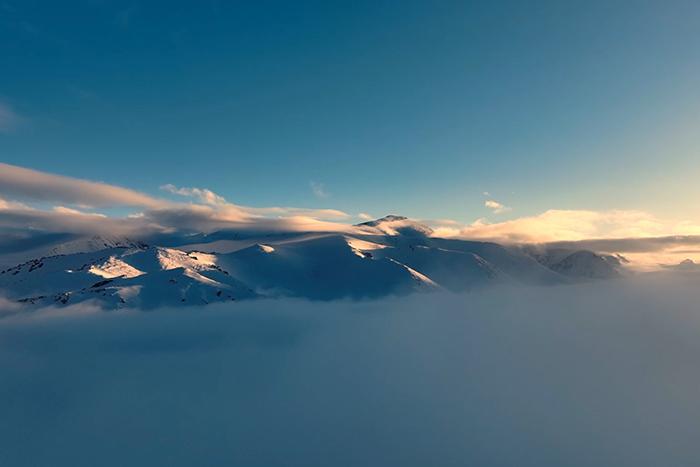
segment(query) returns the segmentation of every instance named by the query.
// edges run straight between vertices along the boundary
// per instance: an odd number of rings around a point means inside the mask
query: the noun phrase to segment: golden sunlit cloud
[[[662,219],[644,211],[628,210],[595,211],[587,210],[549,210],[541,214],[497,223],[490,223],[482,218],[467,226],[459,227],[452,224],[434,226],[434,236],[512,243],[559,244],[570,248],[577,247],[602,252],[623,254],[639,269],[653,269],[664,263],[675,264],[685,259],[700,260],[700,223]]]
[[[480,219],[469,225],[459,228],[452,225],[435,227],[436,235],[441,236],[489,240],[513,243],[517,242],[538,243],[604,238],[649,237],[671,235],[692,235],[700,233],[700,225],[689,222],[663,220],[645,211],[629,210],[594,211],[590,210],[549,210],[541,214],[492,224],[484,219]]]

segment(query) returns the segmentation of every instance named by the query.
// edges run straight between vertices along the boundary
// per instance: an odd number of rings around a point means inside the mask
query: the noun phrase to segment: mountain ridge
[[[403,216],[390,215],[376,220],[358,224],[361,228],[357,233],[331,232],[300,232],[284,234],[239,235],[234,232],[178,236],[164,242],[177,246],[153,245],[145,240],[106,238],[72,239],[48,251],[70,251],[80,247],[89,250],[35,258],[0,271],[0,288],[8,298],[21,303],[38,305],[55,304],[62,305],[90,300],[105,308],[152,308],[166,304],[192,305],[223,301],[285,296],[319,300],[350,299],[370,299],[393,295],[442,290],[463,292],[502,283],[548,285],[618,277],[623,266],[591,251],[537,252],[493,243],[433,237],[430,228]],[[215,246],[207,252],[207,245]]]

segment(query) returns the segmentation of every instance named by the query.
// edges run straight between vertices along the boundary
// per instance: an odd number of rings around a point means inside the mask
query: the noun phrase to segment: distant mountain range
[[[60,235],[37,235],[6,240],[0,247],[0,289],[6,298],[29,305],[65,305],[91,300],[106,308],[204,305],[208,303],[271,297],[300,297],[314,300],[361,299],[440,290],[463,292],[498,283],[549,285],[618,277],[624,269],[624,258],[583,250],[551,249],[533,246],[509,246],[496,243],[436,238],[429,227],[404,217],[394,215],[357,225],[357,232],[347,233],[307,232],[282,233],[219,231],[207,234],[171,234],[148,238]]]

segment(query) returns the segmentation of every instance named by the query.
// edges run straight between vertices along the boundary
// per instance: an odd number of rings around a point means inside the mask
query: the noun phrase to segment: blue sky
[[[451,218],[465,223],[481,217],[500,220],[537,214],[548,209],[641,209],[658,214],[698,217],[700,196],[695,180],[700,164],[697,78],[700,69],[700,5],[696,2],[531,2],[515,1],[493,2],[212,2],[54,2],[3,0],[0,4],[0,161],[71,177],[103,181],[164,197],[161,184],[207,188],[234,202],[249,206],[277,205],[341,209],[346,212],[396,213],[425,218]],[[490,198],[513,209],[496,215],[483,205]]]

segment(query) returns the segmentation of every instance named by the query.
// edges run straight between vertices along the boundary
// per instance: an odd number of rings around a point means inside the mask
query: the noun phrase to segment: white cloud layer
[[[493,466],[650,467],[695,465],[699,456],[700,374],[696,369],[700,354],[699,288],[693,283],[622,282],[563,287],[494,290],[462,296],[434,294],[371,302],[308,302],[293,300],[260,301],[187,309],[108,313],[86,308],[53,309],[0,319],[0,433],[2,466],[92,466],[117,467],[129,466],[178,467],[198,465],[263,467],[276,466]]]

